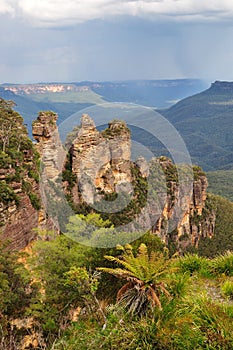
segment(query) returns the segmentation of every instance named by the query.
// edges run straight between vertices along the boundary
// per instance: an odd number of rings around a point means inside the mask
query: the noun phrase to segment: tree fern
[[[165,283],[160,279],[171,269],[169,261],[161,252],[153,252],[149,255],[148,250],[146,245],[142,243],[138,249],[136,256],[133,254],[133,250],[129,243],[126,247],[118,246],[118,248],[122,253],[121,257],[105,256],[106,259],[123,267],[124,268],[107,268],[101,267],[97,269],[128,281],[117,293],[117,302],[123,306],[132,314],[144,314],[149,309],[156,307],[162,309],[161,303],[159,299],[159,292],[163,293],[169,298],[169,293],[166,288]]]

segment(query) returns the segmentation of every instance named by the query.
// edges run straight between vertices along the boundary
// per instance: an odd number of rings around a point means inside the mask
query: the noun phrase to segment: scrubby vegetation
[[[108,249],[85,247],[62,235],[47,241],[49,233],[38,235],[41,239],[34,243],[28,254],[21,256],[1,248],[0,281],[1,309],[1,346],[3,350],[20,349],[26,341],[38,349],[60,350],[93,349],[156,349],[160,350],[179,349],[229,350],[233,348],[233,309],[232,298],[233,252],[229,251],[212,259],[192,254],[170,256],[170,252],[159,240],[157,236],[147,233],[138,240],[129,245]],[[79,218],[108,230],[109,222],[105,223],[97,214],[86,217],[82,216]]]
[[[14,190],[12,188],[12,183],[16,182],[21,184],[23,191],[28,194],[32,204],[36,209],[40,209],[40,201],[38,195],[33,188],[33,180],[37,183],[39,182],[39,156],[35,150],[32,141],[29,139],[26,127],[23,123],[23,119],[13,108],[15,103],[11,101],[6,101],[0,98],[0,167],[3,171],[1,176],[0,193],[1,202],[8,204],[12,202],[19,204],[20,200],[19,196],[15,194]]]
[[[226,199],[219,196],[213,195],[209,195],[209,204],[215,208],[216,214],[216,219],[214,236],[211,238],[206,237],[200,240],[198,250],[200,255],[208,256],[209,257],[213,257],[219,254],[223,253],[227,250],[232,250],[233,244],[233,203]]]

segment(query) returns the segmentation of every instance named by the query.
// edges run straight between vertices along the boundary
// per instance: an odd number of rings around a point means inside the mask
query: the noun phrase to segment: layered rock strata
[[[58,117],[56,113],[48,111],[50,112],[40,112],[37,119],[33,122],[32,127],[33,138],[37,141],[36,148],[41,157],[43,165],[47,179],[53,180],[57,178],[61,172],[63,165],[65,156],[65,152],[62,145],[59,134],[56,122]]]
[[[13,167],[10,163],[7,168],[0,170],[0,182],[7,184],[6,191],[12,195],[6,199],[6,194],[5,195],[0,202],[0,215],[1,233],[0,240],[6,242],[9,249],[14,250],[19,250],[25,248],[37,235],[35,228],[50,229],[54,228],[51,221],[50,223],[41,205],[37,168],[35,156],[33,148],[31,149],[26,149],[22,151],[22,159],[17,160],[17,166]]]
[[[186,249],[190,245],[197,247],[201,237],[212,237],[214,233],[215,223],[216,216],[214,210],[208,207],[207,190],[208,184],[206,176],[199,167],[194,167],[191,174],[192,180],[192,187],[187,182],[187,189],[185,183],[181,187],[178,181],[170,179],[168,184],[169,190],[167,194],[166,202],[164,206],[159,219],[153,228],[153,232],[159,235],[163,241],[167,244],[172,241],[177,243],[178,247],[182,250]],[[175,172],[176,167],[172,163],[170,160],[165,160],[163,156],[159,161],[164,170],[171,169]],[[176,227],[169,228],[169,221],[176,223]]]
[[[140,171],[141,176],[145,179],[152,176],[152,185],[151,192],[158,191],[156,200],[148,196],[146,206],[141,210],[143,214],[137,216],[136,224],[145,230],[149,228],[165,242],[173,241],[182,249],[191,244],[197,246],[201,237],[212,236],[214,232],[215,220],[215,213],[207,208],[207,180],[205,174],[196,166],[191,172],[191,178],[187,178],[187,183],[179,184],[177,170],[174,164],[166,157],[155,158],[149,165],[141,156],[135,164],[130,161],[130,132],[123,122],[117,121],[110,123],[108,128],[102,132],[98,132],[93,121],[88,115],[83,115],[80,128],[71,148],[70,155],[72,171],[77,177],[77,187],[73,187],[73,198],[77,205],[81,198],[77,195],[77,191],[82,194],[82,200],[91,205],[98,200],[98,193],[106,194],[111,193],[117,193],[122,183],[132,195],[132,178],[131,169],[137,167]],[[157,169],[153,175],[151,171]],[[175,227],[171,227],[171,222],[175,225]]]
[[[201,237],[212,236],[214,232],[215,220],[215,213],[208,207],[206,190],[208,186],[206,176],[199,170],[195,170],[193,185],[191,191],[181,187],[177,178],[176,168],[169,159],[163,157],[153,160],[150,165],[143,158],[139,158],[135,164],[130,161],[131,148],[130,132],[123,121],[112,121],[106,130],[98,132],[92,119],[87,115],[83,115],[80,127],[69,151],[69,173],[73,180],[72,187],[68,181],[64,181],[63,186],[75,204],[85,203],[91,206],[106,195],[117,195],[123,190],[135,200],[141,195],[134,193],[135,172],[139,171],[144,187],[148,186],[148,179],[151,175],[151,170],[155,164],[162,172],[152,176],[152,193],[157,191],[157,199],[146,198],[145,193],[149,190],[144,188],[144,197],[146,204],[141,210],[143,214],[139,220],[142,227],[150,227],[152,232],[160,236],[163,241],[167,243],[171,241],[176,243],[181,250],[191,244],[197,246]],[[0,214],[2,218],[3,232],[7,232],[7,236],[14,242],[12,246],[18,249],[25,247],[35,235],[33,228],[48,224],[48,214],[43,210],[38,210],[33,207],[29,197],[23,190],[21,184],[16,182],[11,186],[20,198],[18,207],[15,202],[0,205]],[[65,154],[60,139],[56,123],[57,115],[51,112],[44,112],[39,114],[38,118],[33,124],[33,135],[37,142],[36,147],[42,159],[43,175],[46,182],[56,184],[65,168]],[[53,198],[53,204],[57,213],[59,197],[52,191],[49,196]],[[39,184],[33,180],[29,180],[33,191],[39,193]],[[170,224],[171,220],[176,223],[176,227],[171,229]],[[1,169],[0,177],[4,180],[4,169]],[[8,173],[15,170],[7,169]],[[131,210],[128,215],[133,215]],[[49,221],[54,225],[54,221]]]
[[[131,164],[130,159],[131,152],[130,151],[131,144],[130,133],[124,122],[118,121],[112,121],[107,129],[102,132],[97,130],[93,121],[86,113],[81,119],[81,127],[76,138],[73,142],[70,152],[71,153],[72,171],[77,177],[77,183],[84,199],[87,203],[92,204],[98,197],[98,193],[118,193],[122,188],[129,192],[131,188],[131,172],[130,168]]]

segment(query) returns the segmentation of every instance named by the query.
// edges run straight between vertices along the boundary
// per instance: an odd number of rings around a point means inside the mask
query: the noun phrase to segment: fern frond
[[[124,252],[125,252],[125,249],[122,245],[118,244],[117,243],[116,250],[118,250]]]
[[[131,281],[140,285],[141,283],[141,281],[133,275],[130,271],[118,268],[110,268],[100,267],[96,269],[99,271],[105,272],[120,278],[125,279],[129,281]]]
[[[130,244],[126,244],[125,246],[125,250],[128,251],[132,251],[133,249],[131,245]]]
[[[125,258],[125,257],[121,259],[116,257],[110,256],[104,256],[107,260],[118,264],[122,266],[136,276],[137,272],[137,271],[134,266],[130,263],[131,261],[131,259],[127,260],[127,258]]]
[[[134,258],[133,251],[133,249],[131,245],[130,244],[126,244],[125,247],[125,254],[126,252],[125,257],[127,256],[131,258]]]
[[[138,252],[137,257],[142,256],[146,257],[147,259],[148,257],[148,251],[147,246],[143,243],[141,243],[138,249]]]

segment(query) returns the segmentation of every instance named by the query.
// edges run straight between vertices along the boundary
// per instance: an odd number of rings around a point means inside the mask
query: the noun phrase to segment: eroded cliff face
[[[54,135],[58,135],[56,121],[56,115],[53,113],[40,113],[38,119],[33,126],[35,137],[38,141],[44,140],[38,143],[38,147],[35,148],[28,136],[26,131],[23,126],[23,119],[20,123],[20,116],[19,119],[19,128],[9,136],[9,148],[4,152],[0,152],[1,159],[0,180],[0,188],[1,192],[0,205],[0,215],[1,235],[0,240],[8,242],[8,248],[12,250],[20,250],[26,247],[37,235],[37,229],[43,229],[51,230],[56,229],[55,224],[51,218],[49,218],[41,200],[40,181],[40,160],[39,153],[43,155],[45,162],[45,170],[48,178],[53,179],[58,175],[59,171],[54,164],[60,163],[56,157],[56,153],[59,148]]]
[[[42,178],[46,191],[46,184],[52,183],[56,185],[62,173],[66,175],[60,189],[66,193],[77,208],[84,203],[87,210],[94,211],[93,206],[102,199],[112,201],[122,190],[131,198],[126,208],[120,213],[111,214],[109,218],[115,220],[115,224],[129,223],[134,220],[134,216],[139,217],[137,224],[145,230],[149,228],[166,243],[174,242],[181,251],[191,245],[197,246],[201,237],[212,236],[214,232],[215,220],[215,213],[208,204],[206,190],[208,185],[206,177],[198,167],[194,167],[194,180],[191,190],[179,185],[176,168],[170,160],[164,157],[156,159],[149,163],[141,157],[134,163],[130,160],[131,152],[130,132],[123,121],[112,121],[104,131],[98,132],[92,119],[87,115],[82,116],[81,123],[67,156],[61,143],[56,122],[57,114],[50,112],[41,112],[33,125],[33,135],[37,143],[35,147],[40,155],[42,163]],[[28,191],[21,181],[11,181],[11,186],[18,199],[18,204],[15,200],[0,204],[0,215],[2,222],[4,237],[12,238],[12,247],[18,249],[24,248],[36,235],[32,228],[41,227],[60,228],[56,215],[62,215],[63,207],[59,210],[59,203],[63,202],[56,195],[57,190],[50,186],[48,190],[49,196],[53,198],[51,206],[55,207],[51,220],[47,212],[43,208],[35,207]],[[30,191],[40,196],[38,179],[30,178],[30,174],[25,171],[24,176],[24,182],[29,183]],[[23,163],[28,163],[33,170],[33,154],[25,151]],[[0,177],[4,180],[11,172],[14,176],[15,169],[10,168],[1,170]],[[148,191],[155,193],[156,201],[148,195]],[[148,181],[151,176],[152,189]],[[175,227],[171,227],[171,223],[175,223]],[[158,169],[153,173],[154,168]]]
[[[34,239],[36,234],[32,229],[38,226],[38,211],[33,207],[29,198],[26,194],[22,192],[21,185],[19,184],[14,184],[13,189],[17,191],[20,202],[18,206],[14,202],[6,204],[0,203],[0,214],[2,226],[1,230],[2,230],[1,240],[9,242],[8,247],[13,250],[19,250],[23,248],[30,243],[30,241]]]
[[[191,175],[193,179],[192,186],[186,189],[184,183],[183,185],[184,189],[180,188],[178,181],[169,180],[169,182],[166,202],[159,219],[153,228],[153,232],[159,235],[165,243],[174,242],[181,251],[191,245],[197,247],[201,237],[212,237],[214,233],[216,215],[207,198],[207,190],[208,184],[206,176],[199,167],[194,166]],[[166,173],[166,169],[171,168],[175,173],[175,167],[170,160],[165,160],[163,156],[160,162]],[[176,228],[169,229],[169,220],[176,222]]]
[[[35,156],[33,149],[27,150],[26,149],[22,151],[22,158],[16,160],[17,164],[13,167],[11,163],[4,169],[0,169],[0,178],[1,184],[5,184],[5,194],[2,198],[0,204],[0,218],[2,235],[1,236],[1,240],[8,242],[9,249],[16,250],[20,250],[26,246],[35,238],[36,234],[34,229],[41,225],[41,227],[46,227],[46,218],[41,206],[38,181],[37,166]]]
[[[56,113],[49,111],[45,112],[40,112],[37,119],[32,123],[32,134],[37,143],[35,147],[40,156],[41,165],[40,168],[40,194],[45,214],[50,227],[57,233],[60,231],[60,228],[58,220],[60,213],[58,209],[61,207],[61,198],[63,197],[56,192],[63,189],[58,186],[57,180],[59,182],[66,157],[66,153],[61,142],[56,121],[58,117]]]
[[[148,164],[141,156],[135,164],[130,159],[130,132],[123,122],[117,121],[110,123],[108,128],[102,132],[98,132],[93,121],[88,115],[83,115],[81,122],[81,126],[70,150],[70,165],[73,173],[76,177],[76,182],[71,191],[74,203],[78,204],[83,201],[87,204],[91,205],[107,194],[116,194],[123,189],[132,196],[131,206],[138,206],[137,198],[140,198],[142,215],[138,218],[137,225],[146,230],[149,228],[165,242],[174,242],[181,250],[190,245],[197,246],[201,237],[213,237],[215,222],[215,213],[208,205],[206,189],[208,185],[205,174],[198,167],[194,167],[191,173],[192,178],[187,179],[187,184],[180,185],[176,168],[172,162],[165,157],[161,157]],[[146,199],[147,176],[152,176],[153,180],[152,191],[157,191],[157,199],[153,200],[150,196]],[[141,189],[144,194],[134,193],[133,183],[138,181],[139,175],[144,182]],[[124,213],[129,219],[133,219],[132,208]],[[139,174],[135,177],[132,173],[139,168]],[[156,164],[156,170],[153,175],[152,171]],[[118,222],[122,220],[123,216],[119,216]],[[161,183],[162,177],[165,185]],[[171,223],[176,227],[171,227]]]
[[[78,187],[85,201],[89,204],[93,204],[98,198],[98,193],[118,193],[122,187],[129,190],[131,181],[130,158],[130,148],[131,144],[130,137],[130,133],[124,122],[118,121],[114,121],[110,123],[108,128],[101,133],[97,130],[93,121],[88,115],[83,115],[81,119],[81,127],[76,138],[73,142],[70,152],[71,156],[72,172],[76,175]]]
[[[45,175],[48,179],[52,180],[56,179],[61,172],[63,166],[65,155],[58,131],[56,122],[58,117],[56,113],[48,111],[50,112],[40,112],[37,119],[33,122],[32,127],[32,133],[35,140],[37,141],[36,148],[41,157],[41,161],[43,162],[43,167],[45,171]]]

